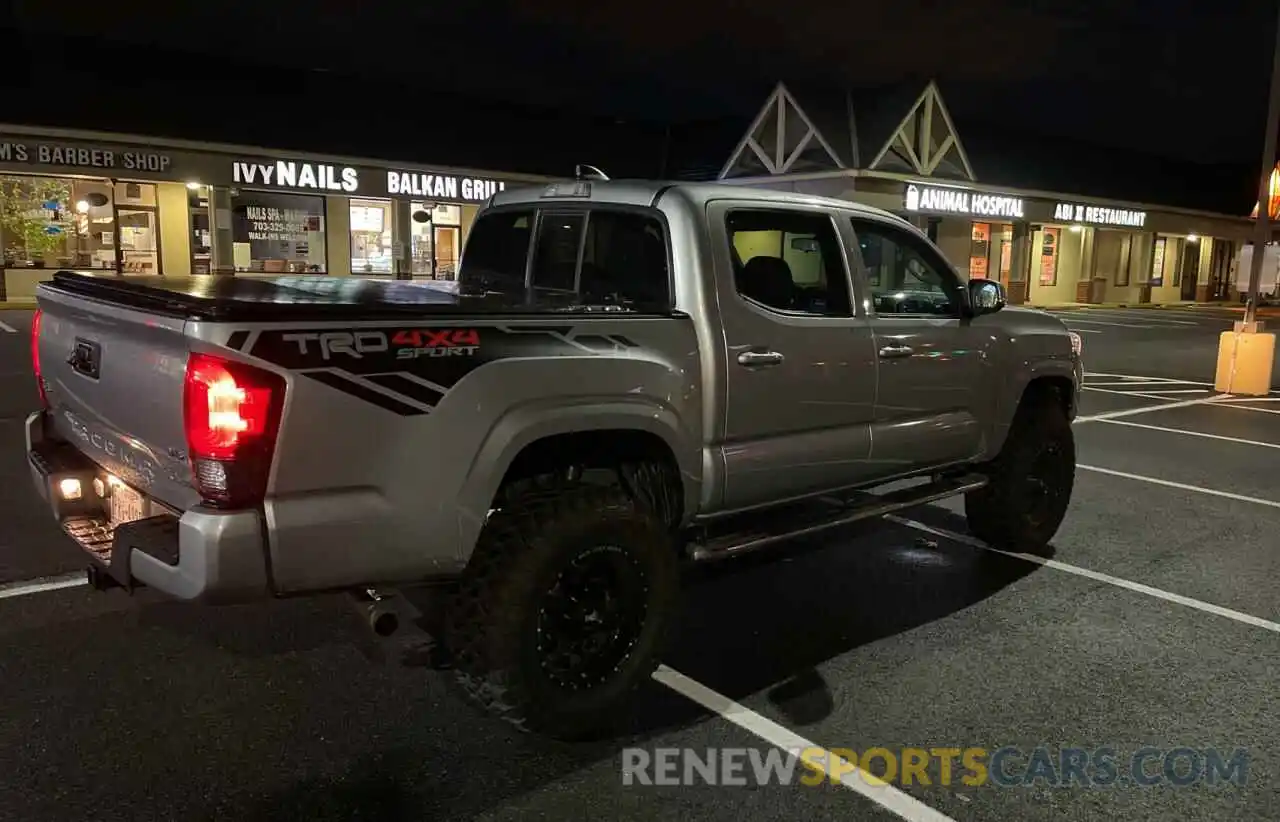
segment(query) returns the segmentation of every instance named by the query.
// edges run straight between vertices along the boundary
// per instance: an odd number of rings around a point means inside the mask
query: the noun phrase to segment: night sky
[[[431,88],[633,118],[678,119],[753,112],[778,78],[865,87],[912,77],[935,77],[957,118],[982,120],[995,128],[1054,134],[1196,162],[1258,164],[1277,2],[1271,0],[1122,0],[1088,3],[999,0],[865,2],[721,0],[658,0],[622,5],[592,0],[543,0],[537,3],[491,2],[419,3],[252,2],[182,3],[16,0],[14,9],[26,60],[7,60],[6,93],[26,82],[51,93],[67,35],[85,35],[104,43],[98,58],[104,71],[119,70],[137,80],[152,71],[148,44],[165,43],[193,54],[185,72],[161,65],[159,83],[185,82],[213,111],[254,79],[235,69],[241,60],[320,70],[314,82],[339,73],[371,77],[368,99],[347,105],[394,109],[404,88]],[[74,107],[77,92],[63,89],[64,103]]]

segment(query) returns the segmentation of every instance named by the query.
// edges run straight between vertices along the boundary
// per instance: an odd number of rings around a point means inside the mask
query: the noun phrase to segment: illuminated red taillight
[[[42,321],[42,310],[38,308],[34,311],[32,319],[30,344],[33,370],[37,384],[39,398],[42,407],[47,409],[48,403],[41,367],[39,349],[39,340]]]
[[[285,382],[280,375],[251,366],[203,354],[191,354],[188,359],[184,388],[184,417],[186,438],[196,486],[208,503],[223,507],[246,507],[259,504],[264,497],[284,400]]]

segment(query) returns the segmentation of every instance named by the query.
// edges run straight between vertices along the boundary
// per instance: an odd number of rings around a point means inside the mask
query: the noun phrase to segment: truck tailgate
[[[38,343],[39,363],[56,431],[109,472],[145,494],[181,511],[200,500],[192,483],[183,423],[183,385],[188,348],[184,333],[185,319],[177,316],[163,316],[44,287],[37,296],[41,313]]]

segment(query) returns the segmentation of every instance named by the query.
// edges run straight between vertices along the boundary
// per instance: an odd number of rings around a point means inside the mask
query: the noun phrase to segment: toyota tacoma
[[[1071,423],[1082,377],[1080,339],[1047,313],[1007,306],[1000,283],[961,275],[918,228],[886,212],[850,202],[719,184],[673,184],[581,179],[495,194],[480,211],[468,236],[454,289],[427,282],[338,277],[115,277],[60,272],[38,289],[32,351],[41,407],[25,425],[30,472],[52,514],[84,551],[94,587],[150,588],[176,599],[214,604],[347,591],[372,604],[417,585],[439,591],[438,655],[471,701],[526,730],[572,739],[604,729],[655,669],[675,609],[683,564],[718,559],[960,494],[973,535],[1006,552],[1044,551],[1067,512],[1076,467]],[[398,623],[385,611],[372,624],[385,635]]]

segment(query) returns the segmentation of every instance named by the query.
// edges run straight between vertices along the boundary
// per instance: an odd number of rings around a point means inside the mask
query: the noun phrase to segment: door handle
[[[911,356],[914,350],[911,347],[902,345],[891,345],[880,348],[879,355],[882,358],[899,358]]]
[[[781,364],[784,360],[784,355],[778,352],[770,351],[746,351],[739,354],[737,358],[739,364],[750,367],[757,366],[768,366]]]

